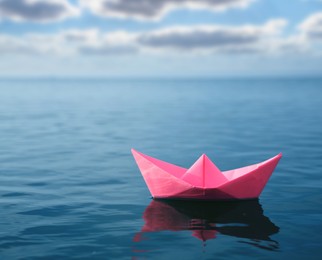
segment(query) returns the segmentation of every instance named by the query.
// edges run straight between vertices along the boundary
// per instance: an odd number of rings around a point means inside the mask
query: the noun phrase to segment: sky
[[[218,77],[261,76],[322,76],[322,0],[0,0],[0,76],[5,77],[37,76],[70,77]]]

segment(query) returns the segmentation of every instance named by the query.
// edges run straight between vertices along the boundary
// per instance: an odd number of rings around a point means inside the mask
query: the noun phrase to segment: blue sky
[[[322,76],[322,0],[164,0],[4,0],[0,0],[0,76],[46,76],[153,77],[177,77],[264,76]]]

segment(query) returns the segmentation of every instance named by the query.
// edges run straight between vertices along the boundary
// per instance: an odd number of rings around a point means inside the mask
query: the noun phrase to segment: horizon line
[[[63,80],[72,80],[76,79],[91,80],[214,80],[253,79],[318,79],[322,78],[322,74],[301,74],[303,75],[296,74],[292,74],[266,75],[263,74],[259,75],[197,75],[193,76],[189,75],[188,76],[178,75],[167,76],[163,75],[143,75],[135,76],[137,75],[122,76],[114,75],[110,76],[100,75],[14,75],[0,75],[0,80]]]

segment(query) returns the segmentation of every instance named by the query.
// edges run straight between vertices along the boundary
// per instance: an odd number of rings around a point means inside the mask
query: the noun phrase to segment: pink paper
[[[281,153],[272,158],[260,163],[228,171],[221,172],[213,162],[204,154],[188,169],[171,164],[146,155],[133,149],[132,150],[133,155],[153,198],[167,198],[190,199],[213,200],[242,199],[247,199],[258,198],[279,161],[282,156]]]

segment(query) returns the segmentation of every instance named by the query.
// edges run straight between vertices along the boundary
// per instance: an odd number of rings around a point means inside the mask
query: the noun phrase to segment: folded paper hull
[[[151,193],[152,197],[157,198],[189,199],[208,200],[222,200],[249,199],[258,198],[279,161],[282,155],[282,153],[272,158],[261,163],[229,171],[222,172],[203,154],[189,170],[172,164],[167,163],[149,156],[143,154],[133,149],[132,152],[144,179]]]

